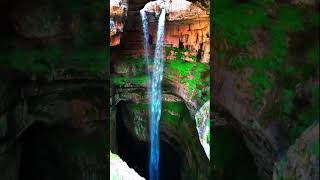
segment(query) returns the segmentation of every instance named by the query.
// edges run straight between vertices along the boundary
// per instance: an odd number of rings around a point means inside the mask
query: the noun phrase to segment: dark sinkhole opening
[[[20,177],[21,180],[48,180],[63,179],[67,179],[65,169],[63,167],[64,162],[60,160],[62,159],[57,152],[54,143],[50,141],[49,135],[53,128],[49,127],[42,123],[35,123],[28,128],[22,135],[22,136],[19,140],[22,145],[21,150]]]
[[[259,179],[257,175],[257,169],[253,157],[251,153],[247,147],[240,133],[236,128],[227,125],[223,126],[214,127],[213,130],[214,139],[211,144],[213,151],[212,159],[213,163],[213,178],[221,180],[257,180]]]
[[[19,138],[16,143],[20,145],[20,156],[19,160],[20,164],[19,169],[19,179],[22,180],[80,180],[95,177],[94,179],[104,179],[108,177],[106,171],[107,173],[106,163],[103,157],[106,145],[105,142],[105,128],[99,123],[96,124],[97,128],[93,130],[87,131],[64,124],[53,124],[48,125],[44,123],[36,122],[26,129]]]
[[[150,146],[149,142],[140,141],[132,135],[128,129],[125,125],[125,121],[130,119],[129,110],[126,102],[121,101],[117,104],[116,121],[116,134],[118,149],[118,154],[121,158],[121,159],[127,163],[129,167],[134,169],[138,174],[148,180],[149,178],[149,154]],[[179,153],[168,143],[160,138],[160,154],[159,177],[160,180],[181,180],[180,169],[181,157]]]

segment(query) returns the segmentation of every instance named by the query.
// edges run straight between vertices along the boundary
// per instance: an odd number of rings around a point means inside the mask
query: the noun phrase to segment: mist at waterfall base
[[[148,72],[149,79],[151,80],[151,87],[148,87],[150,97],[149,101],[150,101],[149,109],[150,131],[150,144],[151,144],[150,148],[149,171],[149,180],[159,180],[159,161],[160,157],[159,136],[159,124],[161,113],[162,90],[161,85],[163,77],[163,62],[164,58],[163,51],[164,36],[165,16],[165,9],[163,8],[160,15],[158,22],[157,39],[154,59],[152,72],[150,73]],[[147,64],[147,70],[150,63],[150,56],[148,27],[147,19],[145,13],[141,12],[143,28],[144,36],[144,43],[145,53]]]

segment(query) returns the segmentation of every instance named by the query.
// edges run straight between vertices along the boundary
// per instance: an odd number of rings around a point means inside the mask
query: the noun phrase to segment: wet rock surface
[[[275,168],[273,175],[273,179],[283,178],[286,179],[293,178],[309,180],[315,179],[319,179],[319,124],[314,124],[305,131],[296,141],[289,149],[287,153],[285,158],[281,160],[276,163]]]

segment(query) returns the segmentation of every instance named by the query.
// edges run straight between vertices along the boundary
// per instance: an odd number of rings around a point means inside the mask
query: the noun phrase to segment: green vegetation
[[[184,103],[180,101],[162,101],[162,108],[161,121],[164,121],[168,123],[177,127],[185,120],[192,122],[193,121],[189,118],[186,117],[190,117],[189,111],[188,110]],[[129,106],[130,109],[139,111],[143,111],[148,112],[149,109],[148,104],[149,103],[140,103],[138,104],[130,103]]]
[[[182,148],[186,148],[187,147],[192,154],[192,156],[196,156],[203,151],[200,143],[197,139],[198,133],[195,126],[195,121],[191,117],[186,105],[183,101],[162,101],[162,109],[160,123],[162,124],[161,126],[165,124],[165,128],[170,128],[175,135],[182,135],[177,143],[181,144]],[[149,112],[149,107],[148,103],[138,103],[140,104],[133,103],[129,103],[129,110],[139,111],[143,113]],[[201,161],[192,164],[194,168],[191,168],[190,176],[194,179],[200,179],[196,177],[197,173],[198,167],[202,166],[207,162]],[[144,119],[145,122],[148,123],[148,119]],[[148,115],[143,117],[148,118]],[[144,129],[146,126],[144,123]]]
[[[212,13],[213,15],[214,13],[216,21],[213,21],[213,26],[219,29],[219,38],[222,37],[228,39],[228,42],[235,46],[241,47],[245,47],[252,39],[251,33],[248,31],[249,29],[266,25],[270,24],[270,19],[267,17],[265,5],[259,1],[255,1],[251,3],[240,3],[234,0],[225,0],[223,1],[217,1],[215,10],[217,11]]]
[[[204,102],[209,99],[209,83],[210,79],[209,70],[209,65],[207,64],[199,63],[195,61],[195,57],[192,56],[193,61],[186,61],[184,53],[188,50],[178,48],[166,47],[167,55],[172,50],[174,54],[174,59],[170,60],[166,60],[165,70],[165,78],[172,79],[178,78],[183,84],[187,85],[189,93],[192,97],[201,99]]]
[[[142,86],[146,86],[148,82],[148,77],[146,71],[146,61],[144,57],[143,56],[137,57],[129,56],[122,60],[121,59],[121,64],[115,64],[116,68],[124,73],[124,76],[123,76],[119,74],[112,77],[111,76],[111,80],[116,86],[135,85]]]
[[[101,20],[105,11],[105,1],[89,2],[85,0],[58,0],[53,3],[44,3],[49,10],[42,12],[44,16],[40,18],[34,17],[26,18],[31,25],[36,27],[29,27],[36,30],[45,28],[48,31],[61,32],[57,30],[61,25],[56,24],[57,18],[60,19],[58,24],[68,24],[73,27],[62,30],[63,34],[57,34],[54,38],[59,39],[64,38],[63,42],[56,41],[52,42],[45,37],[41,39],[29,39],[21,46],[19,37],[13,37],[9,34],[10,43],[17,43],[11,47],[21,47],[19,48],[8,48],[0,52],[0,63],[2,67],[12,68],[16,70],[38,74],[45,74],[53,71],[62,69],[68,72],[72,72],[97,75],[106,70],[108,63],[108,53],[104,47],[105,36],[103,32],[105,28]],[[67,41],[64,40],[67,36]],[[31,32],[37,34],[38,32]]]
[[[120,86],[129,85],[127,84],[138,85],[143,86],[147,84],[148,78],[147,76],[133,77],[125,77],[115,76],[111,78],[111,80],[115,85]]]
[[[307,59],[310,61],[308,62],[315,66],[319,68],[319,63],[320,59],[319,54],[320,51],[319,46],[315,48],[308,52],[310,53],[307,54]]]
[[[296,86],[304,83],[311,78],[317,78],[319,75],[319,43],[315,42],[318,37],[314,29],[319,26],[319,12],[311,10],[302,6],[296,6],[283,3],[279,4],[273,1],[263,1],[255,0],[247,2],[241,2],[234,0],[228,0],[224,1],[217,1],[216,6],[215,19],[213,27],[217,34],[218,47],[218,62],[223,65],[230,65],[229,67],[239,73],[242,73],[245,68],[251,69],[250,73],[245,76],[251,85],[250,89],[243,90],[251,93],[255,97],[252,103],[255,107],[263,102],[267,102],[271,106],[267,110],[268,118],[276,118],[282,120],[289,130],[292,141],[303,132],[303,130],[315,122],[319,122],[319,111],[315,109],[319,106],[315,101],[319,101],[319,97],[318,92],[313,91],[311,99],[315,99],[308,102],[305,107],[301,107],[294,101],[299,100],[296,93]],[[252,31],[263,31],[266,37],[258,41],[266,45],[264,53],[255,57],[251,51],[256,47]],[[314,36],[306,39],[300,33],[310,34],[314,33]],[[303,42],[309,45],[297,46]],[[276,95],[276,99],[270,95]]]
[[[77,50],[71,53],[63,51],[61,48],[49,47],[51,48],[39,49],[28,49],[20,50],[16,49],[9,52],[0,52],[0,63],[6,66],[17,70],[31,72],[37,74],[42,74],[51,72],[55,70],[62,69],[66,71],[78,72],[92,74],[96,75],[106,70],[107,66],[107,55],[105,50],[95,50],[91,51],[87,50]]]
[[[210,131],[207,136],[207,143],[210,144],[210,133],[211,135]],[[210,121],[209,120],[209,122],[210,122]]]
[[[78,25],[79,27],[77,36],[75,40],[75,46],[84,48],[93,49],[98,44],[101,46],[105,45],[106,36],[104,32],[106,27],[104,23],[102,23],[106,10],[106,1],[95,1],[91,2],[84,0],[58,0],[57,4],[58,3],[61,8],[63,12],[67,17],[65,18],[71,18],[74,22],[79,23]]]
[[[178,126],[183,120],[186,116],[190,116],[187,108],[183,102],[175,102],[163,101],[162,106],[163,110],[162,113],[161,118],[171,124],[174,124]]]
[[[319,14],[315,14],[317,15],[312,16],[310,20],[311,20],[311,23],[313,26],[318,28],[319,27],[320,19],[320,15]]]

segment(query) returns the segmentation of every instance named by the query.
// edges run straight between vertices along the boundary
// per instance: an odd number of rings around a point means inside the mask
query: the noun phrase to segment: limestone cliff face
[[[160,140],[167,143],[177,151],[181,162],[181,167],[176,171],[181,172],[182,179],[209,179],[209,162],[208,158],[209,154],[208,147],[206,147],[206,152],[201,145],[201,140],[208,146],[208,130],[204,130],[208,127],[208,113],[199,113],[197,117],[198,121],[195,120],[195,114],[207,100],[202,99],[203,95],[208,95],[209,89],[208,74],[210,44],[209,21],[209,16],[207,11],[187,1],[174,1],[166,2],[167,9],[165,31],[165,35],[166,57],[164,70],[163,89],[163,108],[160,123]],[[156,44],[157,32],[157,19],[159,15],[161,5],[160,1],[133,0],[128,3],[128,15],[123,30],[120,43],[111,47],[111,74],[112,78],[111,101],[111,149],[115,152],[120,149],[121,145],[116,136],[121,129],[119,125],[119,121],[123,121],[124,126],[127,131],[127,138],[131,138],[140,143],[149,143],[148,93],[147,88],[149,83],[146,70],[148,68],[145,61],[144,39],[140,11],[145,11],[147,16],[151,51],[152,58]],[[180,69],[174,69],[174,62],[180,63],[186,65],[187,73],[180,72]],[[121,118],[120,114],[127,114]],[[201,138],[194,138],[199,136],[201,132]],[[197,83],[202,83],[200,88]],[[197,130],[197,124],[199,128],[199,134]],[[199,79],[192,81],[195,78]]]
[[[206,10],[202,9],[188,1],[169,1],[165,3],[167,11],[166,15],[165,38],[165,45],[167,46],[184,48],[191,51],[187,56],[196,56],[199,62],[208,63],[210,58],[210,18],[208,13]],[[154,49],[156,44],[157,24],[157,18],[159,14],[161,6],[163,6],[160,1],[154,1],[150,2],[146,1],[131,1],[128,8],[128,16],[124,26],[122,39],[126,41],[120,44],[121,52],[121,56],[125,57],[129,55],[137,56],[144,55],[143,44],[143,35],[140,11],[146,11],[147,13],[149,25],[149,32],[151,49]],[[110,35],[112,40],[112,45],[119,45],[120,41],[120,36],[117,35],[116,30],[113,30]],[[122,26],[118,26],[122,27],[124,23],[118,23]],[[117,29],[116,26],[112,29]]]
[[[308,57],[301,55],[300,52],[307,51],[301,46],[308,46],[304,42],[297,40],[296,35],[288,36],[280,35],[277,37],[272,37],[272,30],[263,28],[259,26],[252,28],[251,27],[245,29],[252,38],[251,44],[241,47],[232,43],[233,36],[228,37],[223,35],[234,31],[223,27],[225,22],[218,22],[215,30],[222,39],[215,42],[214,46],[215,54],[221,54],[221,56],[215,56],[214,63],[215,69],[213,79],[214,92],[211,93],[218,108],[222,108],[235,118],[226,122],[238,128],[254,158],[258,171],[259,176],[263,179],[272,179],[275,164],[287,151],[293,138],[291,132],[299,128],[303,129],[298,121],[307,121],[298,118],[298,111],[305,108],[309,110],[308,104],[312,101],[311,89],[318,86],[318,70],[309,68],[305,79],[294,82],[290,90],[294,97],[292,101],[294,101],[289,118],[281,115],[285,106],[290,103],[284,103],[285,93],[280,92],[287,82],[273,82],[271,87],[264,88],[260,96],[257,96],[257,83],[269,81],[277,81],[281,75],[285,74],[289,79],[293,79],[299,75],[287,74],[281,70],[277,73],[272,72],[270,66],[262,67],[262,59],[266,57],[272,52],[274,52],[275,46],[283,42],[286,48],[284,48],[288,53],[283,57],[282,62],[293,64],[296,59],[300,59],[302,63],[296,67],[298,69],[302,66],[306,66]],[[277,19],[281,16],[281,10],[274,8],[275,4],[268,12],[272,18]],[[298,29],[302,35],[309,34],[312,40],[318,37],[316,33],[309,29]],[[255,77],[258,68],[260,73],[265,73],[268,78],[264,79]],[[245,60],[246,55],[255,59],[242,64]],[[226,6],[224,11],[232,13],[235,10]],[[294,46],[299,46],[299,50],[294,49],[300,53],[291,52]],[[246,23],[241,22],[233,22],[232,24],[241,26]],[[290,6],[293,10],[297,7],[289,3],[285,6]],[[303,105],[296,105],[295,102],[308,102]],[[241,42],[242,35],[237,38],[237,43]],[[274,59],[269,59],[265,62],[274,62]],[[309,8],[310,12],[313,11],[314,6]],[[281,23],[286,23],[291,20],[287,20]],[[283,39],[276,39],[283,36]],[[237,9],[241,6],[235,6]],[[278,40],[279,42],[271,44]],[[295,123],[300,125],[294,126]],[[312,168],[311,164],[308,168]],[[273,24],[272,27],[277,26]]]
[[[128,5],[127,0],[111,0],[110,3],[110,46],[114,46],[120,44],[121,34],[123,31],[125,20],[127,15]]]
[[[150,35],[152,39],[152,46],[156,42],[157,24],[156,20],[159,15],[161,7],[166,9],[166,17],[165,40],[165,45],[167,46],[183,48],[190,50],[189,56],[194,55],[196,56],[198,61],[208,63],[210,58],[210,18],[208,12],[188,1],[172,0],[174,1],[154,1],[147,3],[141,11],[146,12],[148,16],[148,20],[150,24]]]
[[[166,59],[169,62],[176,57],[173,48],[177,48],[185,50],[183,53],[183,61],[187,61],[202,64],[207,67],[210,59],[210,50],[209,15],[207,11],[202,9],[190,2],[186,1],[168,1],[165,5],[167,9],[165,32],[165,40],[164,45],[172,49],[166,52]],[[157,23],[157,19],[161,5],[161,1],[155,1],[149,2],[147,1],[137,0],[135,1],[131,1],[128,8],[128,16],[124,28],[122,37],[123,41],[118,45],[111,48],[111,68],[114,74],[122,76],[125,74],[133,76],[138,72],[142,72],[146,75],[145,69],[141,68],[138,69],[123,61],[121,61],[129,56],[137,57],[144,56],[143,34],[140,11],[145,11],[148,18],[150,43],[151,51],[151,56],[153,56],[153,51],[156,45]],[[184,99],[188,106],[192,115],[194,116],[196,112],[203,104],[198,102],[199,98],[195,98],[196,94],[195,90],[200,89],[205,91],[209,91],[209,86],[200,88],[190,91],[188,86],[182,83],[182,78],[174,72],[170,74],[172,78],[166,78],[163,86],[169,86],[168,90]],[[190,76],[186,77],[186,79],[193,79],[194,75],[192,70],[190,70]],[[170,68],[165,64],[165,71],[169,72]],[[199,82],[205,79],[204,75],[203,77],[199,79]],[[145,59],[141,59],[140,63],[144,63]]]

